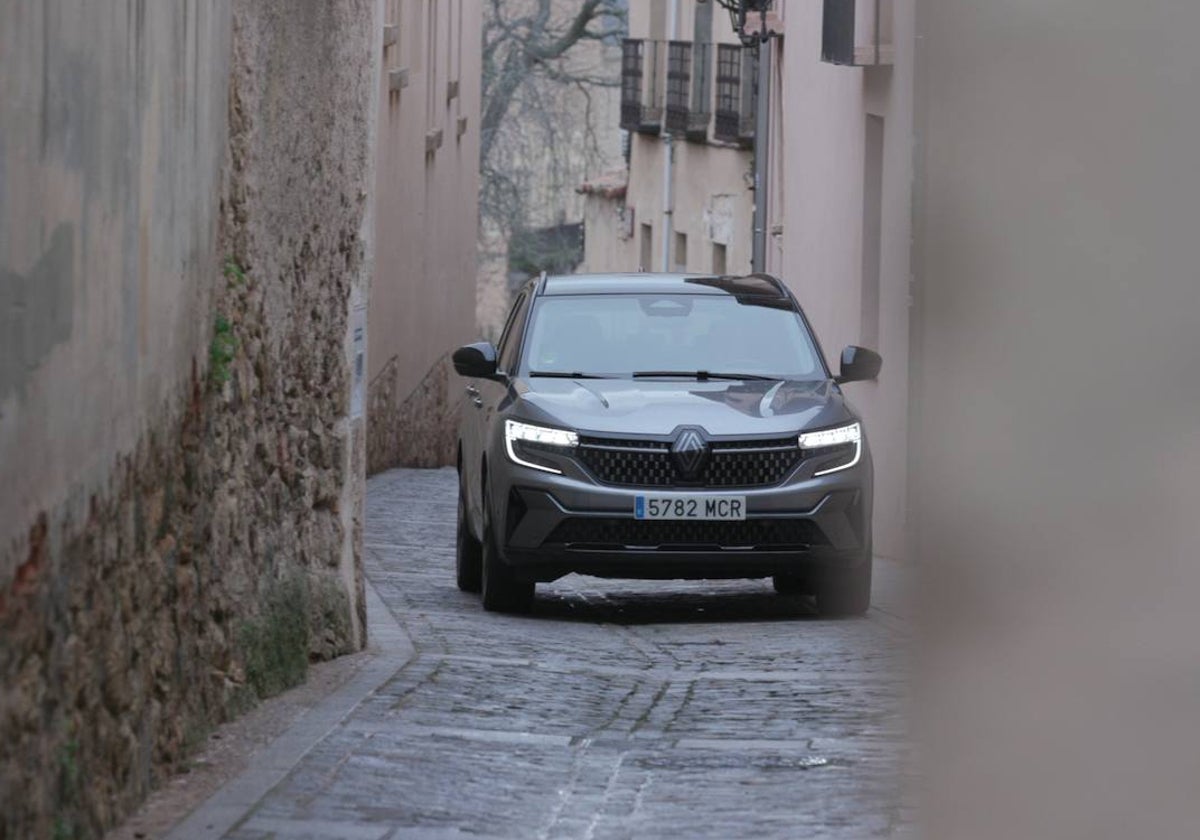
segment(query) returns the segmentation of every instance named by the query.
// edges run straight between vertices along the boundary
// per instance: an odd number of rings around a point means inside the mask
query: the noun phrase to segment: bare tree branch
[[[484,112],[481,118],[482,145],[480,158],[487,159],[498,126],[507,114],[515,91],[540,70],[544,70],[548,61],[561,57],[582,40],[601,40],[618,35],[625,19],[625,11],[616,0],[583,0],[577,11],[563,28],[556,27],[552,18],[551,0],[537,0],[537,12],[533,17],[510,15],[511,4],[506,0],[492,0],[492,17],[485,25],[484,43],[490,47],[485,52],[483,88]],[[605,30],[597,30],[589,28],[595,21],[606,18],[620,23]],[[505,56],[498,67],[496,59],[501,52]]]
[[[578,185],[604,157],[596,130],[592,97],[597,90],[611,90],[620,84],[618,43],[626,28],[626,0],[486,0],[483,39],[483,112],[481,116],[481,222],[489,242],[503,241],[516,233],[563,222]]]

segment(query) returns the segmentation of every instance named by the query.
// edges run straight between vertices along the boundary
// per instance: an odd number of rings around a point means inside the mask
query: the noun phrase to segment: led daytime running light
[[[566,448],[576,448],[579,441],[577,432],[532,425],[506,419],[505,427],[506,451],[512,462],[537,470],[561,475],[561,470],[522,459],[515,453],[514,442],[522,441]]]
[[[846,426],[813,432],[800,433],[799,438],[799,444],[802,449],[816,449],[861,442],[861,427],[859,423],[854,423]]]
[[[860,462],[862,455],[862,436],[861,425],[857,422],[845,426],[812,432],[801,433],[798,438],[799,445],[804,450],[816,450],[838,446],[854,444],[855,449],[853,458],[850,462],[825,470],[814,473],[814,478],[850,469]]]

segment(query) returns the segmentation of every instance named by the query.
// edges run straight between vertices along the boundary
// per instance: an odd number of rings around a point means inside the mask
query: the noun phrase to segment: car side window
[[[498,369],[508,374],[514,369],[525,320],[525,311],[528,298],[526,294],[521,294],[514,304],[513,308],[500,341]]]

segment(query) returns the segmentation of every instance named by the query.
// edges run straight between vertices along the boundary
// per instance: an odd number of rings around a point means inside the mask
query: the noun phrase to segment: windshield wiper
[[[577,372],[543,371],[530,371],[528,375],[531,377],[567,379],[608,379],[612,377],[606,375]]]
[[[632,374],[633,379],[648,378],[683,377],[696,379],[700,381],[716,380],[778,381],[781,377],[776,377],[742,373],[722,373],[706,371],[641,371]]]

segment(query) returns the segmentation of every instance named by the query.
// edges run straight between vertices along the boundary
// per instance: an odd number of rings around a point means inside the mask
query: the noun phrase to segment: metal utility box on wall
[[[881,66],[894,64],[893,25],[893,0],[824,0],[822,60],[829,63],[852,66]]]

